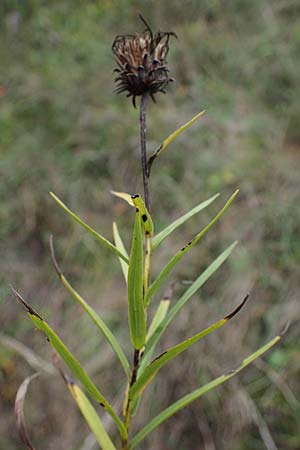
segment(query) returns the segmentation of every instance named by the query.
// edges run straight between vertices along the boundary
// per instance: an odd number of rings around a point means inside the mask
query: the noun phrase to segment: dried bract
[[[118,67],[114,70],[119,74],[115,79],[116,85],[116,92],[119,93],[126,91],[128,92],[127,97],[132,96],[133,105],[135,106],[135,101],[136,97],[148,92],[154,102],[155,102],[154,94],[158,92],[165,93],[165,89],[169,82],[175,81],[169,77],[166,58],[169,50],[169,42],[170,36],[177,36],[172,32],[157,32],[154,34],[149,26],[144,19],[140,16],[141,19],[146,26],[145,32],[132,35],[120,35],[115,38],[112,48]]]

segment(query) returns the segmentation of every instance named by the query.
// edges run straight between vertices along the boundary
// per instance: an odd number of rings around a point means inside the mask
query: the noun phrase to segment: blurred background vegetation
[[[47,319],[60,334],[112,402],[118,403],[124,388],[121,369],[103,338],[59,284],[49,256],[48,237],[53,232],[61,265],[79,291],[102,315],[123,342],[128,338],[125,288],[117,259],[99,246],[66,216],[47,194],[51,189],[89,223],[111,240],[111,221],[116,220],[129,247],[133,217],[126,204],[111,198],[110,189],[132,192],[140,191],[138,111],[124,98],[113,95],[113,61],[111,45],[115,35],[142,31],[143,26],[137,18],[140,11],[156,29],[176,32],[180,39],[172,41],[169,59],[172,74],[177,80],[166,96],[157,96],[158,104],[149,106],[149,151],[153,150],[167,135],[202,109],[208,110],[204,117],[176,141],[153,167],[151,186],[153,216],[158,230],[193,206],[217,192],[223,193],[220,200],[187,224],[170,238],[155,257],[152,268],[155,274],[175,251],[205,225],[229,195],[239,186],[241,193],[227,214],[173,274],[175,298],[233,239],[241,242],[228,263],[213,277],[193,300],[166,335],[161,349],[176,343],[227,313],[251,290],[251,301],[234,322],[203,341],[160,374],[158,383],[149,389],[134,424],[135,429],[183,394],[233,367],[277,332],[289,319],[293,322],[284,341],[263,359],[230,382],[196,402],[155,431],[141,448],[163,450],[185,449],[222,450],[295,450],[300,448],[299,268],[300,252],[299,164],[300,160],[300,35],[299,31],[300,5],[298,0],[175,0],[169,1],[105,0],[83,1],[2,0],[0,7],[0,176],[0,234],[1,244],[0,277],[1,306],[0,377],[0,448],[8,450],[22,449],[16,434],[13,412],[14,397],[21,381],[35,370],[22,344],[50,362],[51,352],[45,340],[34,328],[8,289],[12,283]],[[37,449],[87,450],[95,448],[88,430],[61,380],[51,367],[42,362],[46,372],[30,386],[26,409],[32,437]]]

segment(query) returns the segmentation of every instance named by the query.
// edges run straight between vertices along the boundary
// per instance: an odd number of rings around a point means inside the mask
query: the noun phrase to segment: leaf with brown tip
[[[15,401],[15,413],[18,433],[21,440],[30,450],[35,450],[28,436],[25,423],[24,412],[24,402],[28,387],[31,381],[39,375],[39,373],[36,373],[31,376],[27,377],[22,383],[18,389]]]

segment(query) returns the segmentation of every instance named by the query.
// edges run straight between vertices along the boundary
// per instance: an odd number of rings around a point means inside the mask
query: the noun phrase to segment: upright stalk
[[[143,179],[144,192],[145,204],[150,213],[150,201],[148,181],[149,181],[148,168],[147,160],[146,137],[146,112],[149,95],[146,91],[141,97],[140,110],[140,126],[141,148],[141,159]]]
[[[149,176],[147,160],[146,135],[146,112],[149,94],[147,91],[141,96],[140,111],[140,127],[141,149],[141,161],[143,181],[145,205],[148,211],[150,211],[149,180]],[[135,349],[134,354],[134,359],[131,374],[131,378],[128,385],[124,403],[123,412],[126,430],[129,432],[132,404],[128,397],[128,390],[132,387],[136,380],[141,357],[141,352]],[[150,268],[151,248],[151,238],[146,236],[146,250],[144,272],[144,299],[148,288]],[[122,450],[128,450],[128,439],[123,439],[122,444]]]

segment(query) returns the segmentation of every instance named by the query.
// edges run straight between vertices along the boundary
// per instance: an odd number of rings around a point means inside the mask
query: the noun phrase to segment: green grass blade
[[[170,302],[170,300],[161,300],[154,316],[148,330],[146,337],[146,343],[154,333],[158,327],[162,322],[165,318],[169,308]]]
[[[121,436],[126,437],[127,433],[126,428],[110,404],[101,393],[91,380],[76,358],[73,355],[59,337],[52,329],[34,309],[22,298],[20,294],[13,290],[13,291],[17,298],[23,305],[27,311],[30,318],[36,327],[46,335],[50,344],[58,353],[74,375],[82,384],[94,399],[96,401],[102,405],[114,420],[119,429]]]
[[[163,141],[163,142],[157,149],[150,157],[148,161],[148,173],[150,174],[151,167],[153,163],[154,160],[165,150],[170,143],[174,141],[175,138],[188,128],[199,118],[205,113],[205,109],[197,114],[190,120],[176,130]]]
[[[96,411],[86,396],[80,388],[76,384],[71,382],[67,382],[67,385],[71,394],[78,406],[89,427],[93,433],[96,439],[100,446],[104,450],[116,450],[116,448],[112,442],[103,425]]]
[[[210,205],[220,194],[219,193],[205,201],[201,203],[179,218],[169,225],[164,229],[153,237],[152,242],[152,251],[156,250],[157,247],[175,230],[181,225],[196,214],[204,209]]]
[[[54,193],[50,192],[51,197],[59,204],[62,208],[66,212],[78,223],[97,239],[100,243],[104,245],[121,258],[126,262],[128,263],[128,258],[122,253],[109,241],[97,232],[82,220],[65,205]]]
[[[142,360],[139,372],[140,376],[142,374],[144,369],[148,363],[151,358],[156,345],[162,335],[165,331],[168,326],[177,314],[187,302],[203,285],[214,273],[227,259],[230,255],[237,243],[235,242],[222,252],[194,282],[185,292],[176,303],[170,310],[166,317],[157,328],[156,330],[147,343],[145,348],[145,352]]]
[[[198,398],[225,382],[237,374],[255,360],[260,357],[272,347],[281,339],[281,335],[278,335],[265,345],[248,357],[242,363],[237,369],[233,370],[226,374],[219,377],[207,384],[195,390],[191,393],[183,397],[164,410],[152,420],[139,432],[133,438],[129,446],[129,450],[133,450],[143,439],[157,427],[178,411],[182,409]]]
[[[210,221],[208,225],[199,232],[194,238],[178,251],[176,255],[173,257],[171,259],[163,269],[155,280],[150,286],[147,292],[145,299],[145,305],[148,306],[153,296],[160,287],[165,280],[168,275],[171,271],[186,253],[206,234],[215,223],[219,220],[229,207],[237,195],[240,190],[236,190],[216,216]]]
[[[129,260],[129,257],[118,229],[116,222],[113,222],[113,231],[114,241],[117,249]],[[127,263],[121,258],[119,258],[120,263],[121,267],[126,283],[127,283],[128,275],[128,263]]]
[[[244,305],[248,298],[248,294],[239,306],[232,312],[225,317],[200,332],[178,344],[169,349],[153,360],[150,364],[142,373],[136,382],[134,383],[129,392],[129,397],[132,401],[136,396],[140,395],[145,388],[153,379],[158,372],[164,365],[170,361],[204,337],[225,324],[237,314]]]
[[[146,323],[144,306],[143,301],[143,251],[142,230],[140,214],[139,210],[137,208],[136,213],[135,222],[133,234],[131,252],[129,261],[128,280],[128,310],[130,334],[132,343],[135,349],[140,349],[145,344],[146,332]]]

